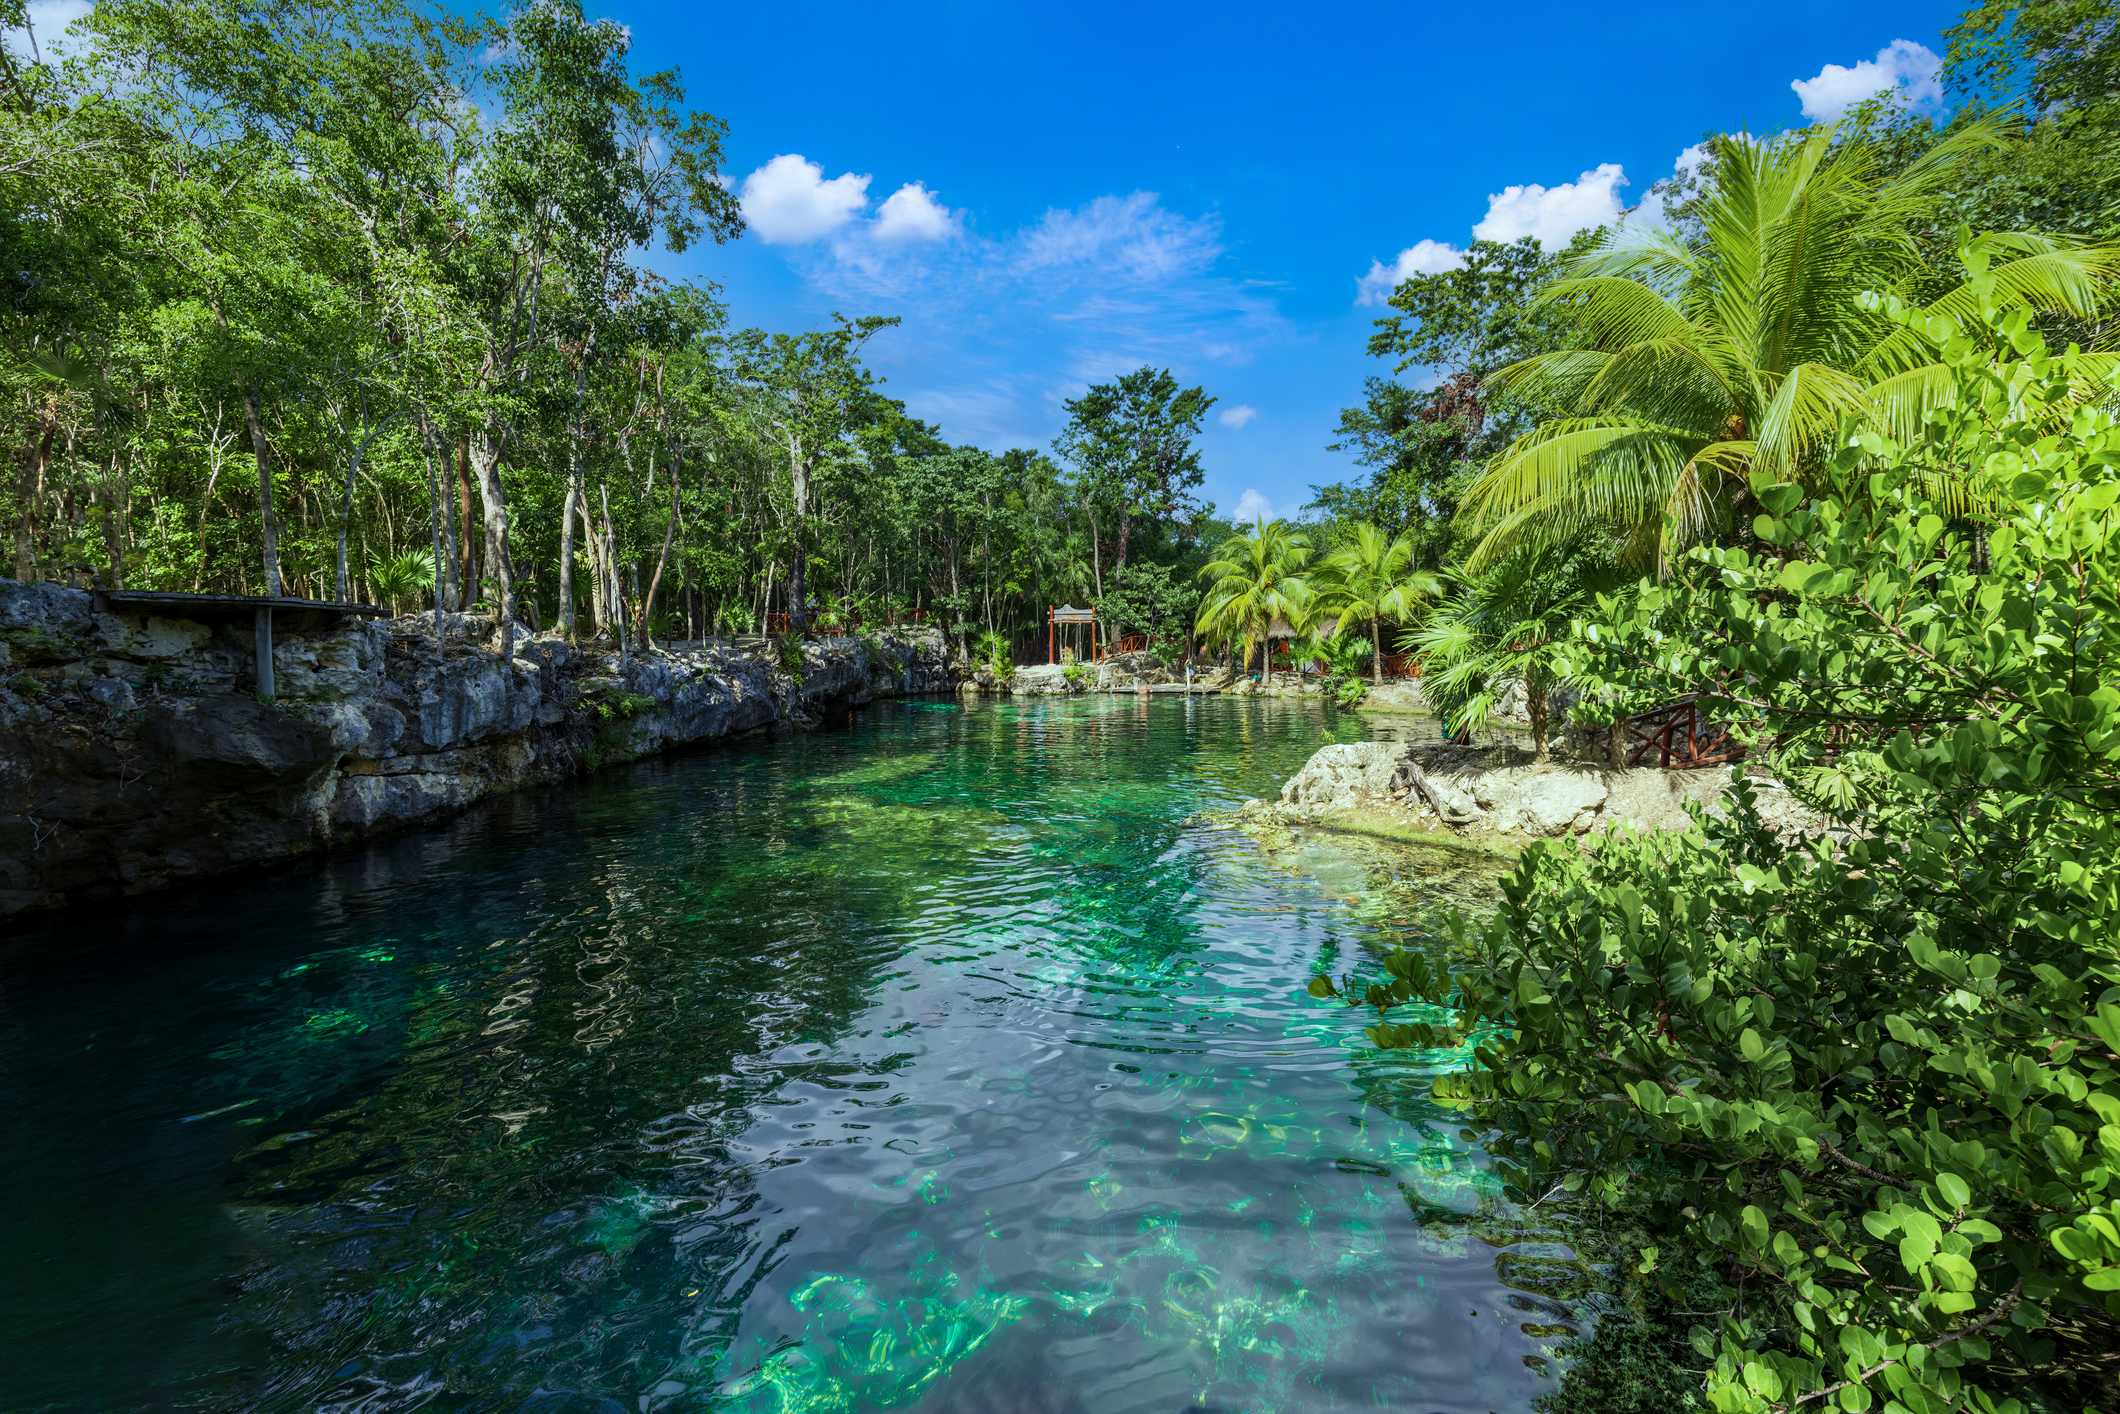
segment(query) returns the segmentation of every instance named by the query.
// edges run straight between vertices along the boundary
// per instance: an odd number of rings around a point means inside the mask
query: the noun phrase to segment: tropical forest
[[[2116,0],[1591,15],[1537,0],[1502,54],[1490,14],[819,6],[803,13],[567,0],[0,0],[0,1015],[1,1409],[734,1414],[1458,1414],[2120,1414],[2120,26]]]

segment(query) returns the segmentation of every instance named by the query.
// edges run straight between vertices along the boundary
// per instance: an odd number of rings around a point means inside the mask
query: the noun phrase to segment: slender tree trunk
[[[1381,674],[1382,655],[1381,650],[1381,617],[1372,617],[1373,656],[1372,661],[1372,677],[1373,685],[1380,686],[1382,681]]]
[[[454,577],[453,565],[445,566],[448,539],[443,533],[440,512],[442,489],[436,468],[437,431],[422,411],[419,428],[427,480],[430,523],[435,572],[433,600],[435,633],[438,663],[446,660],[445,597],[452,592]],[[446,457],[446,444],[442,453]]]
[[[35,570],[34,539],[38,528],[37,511],[42,498],[46,471],[49,464],[57,426],[55,410],[48,406],[40,426],[33,428],[24,450],[20,491],[21,515],[18,525],[16,552],[16,579],[29,582]]]
[[[622,661],[629,656],[629,647],[620,589],[615,542],[608,501],[608,483],[600,486],[604,521],[603,530],[603,543],[604,559],[608,570],[607,587],[610,609],[610,619],[617,637]]]
[[[282,592],[282,581],[277,549],[278,521],[274,505],[273,485],[269,449],[263,429],[259,400],[254,390],[246,386],[244,392],[246,422],[251,439],[259,477],[259,499],[262,527],[262,554],[265,594],[277,598]]]
[[[129,502],[126,483],[128,479],[120,470],[120,453],[113,447],[103,484],[104,534],[109,588],[116,590],[124,589],[124,535],[123,510]]]
[[[484,576],[482,537],[473,529],[477,522],[472,503],[472,474],[469,432],[460,434],[458,449],[458,505],[460,533],[458,601],[454,608],[460,612],[467,611],[477,600]]]
[[[573,586],[573,529],[572,508],[581,500],[586,452],[586,435],[582,420],[586,399],[586,363],[593,340],[585,345],[576,366],[576,401],[568,477],[563,506],[559,574],[559,598],[558,615],[560,631],[571,640],[575,634],[575,616]]]
[[[1528,713],[1534,744],[1535,763],[1544,765],[1551,759],[1547,739],[1548,717],[1548,688],[1545,674],[1535,666],[1527,670],[1524,680]]]
[[[498,471],[504,436],[498,427],[488,427],[481,440],[477,469],[484,517],[486,569],[497,582],[493,618],[500,635],[499,651],[502,663],[512,665],[514,660],[513,603],[514,584],[509,543],[506,497]]]
[[[562,505],[558,579],[558,615],[560,632],[571,641],[575,636],[575,616],[573,574],[575,553],[574,527],[576,511],[580,502],[581,470],[578,460],[570,468]]]
[[[681,450],[673,444],[670,456],[670,468],[672,495],[669,520],[660,554],[646,595],[639,609],[640,637],[642,642],[652,647],[652,639],[649,635],[648,617],[668,561],[678,518],[681,464]]]

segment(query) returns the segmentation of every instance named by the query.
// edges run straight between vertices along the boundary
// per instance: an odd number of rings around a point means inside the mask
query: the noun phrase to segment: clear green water
[[[448,826],[307,868],[186,891],[20,935],[0,949],[1,1410],[990,1411],[1520,1411],[1552,1381],[1542,1369],[1576,1275],[1565,1248],[1506,1214],[1455,1116],[1423,1098],[1424,1062],[1366,1051],[1355,1015],[1299,995],[1315,967],[1351,967],[1406,919],[1376,895],[1372,868],[1320,844],[1300,871],[1187,816],[1271,791],[1323,741],[1362,737],[1364,723],[1294,702],[1071,700],[994,705],[882,704],[840,729],[668,758],[492,803]],[[1462,866],[1439,855],[1422,899],[1464,886]]]

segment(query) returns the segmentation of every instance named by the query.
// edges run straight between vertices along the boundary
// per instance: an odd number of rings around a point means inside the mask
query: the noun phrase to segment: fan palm
[[[1276,616],[1299,624],[1313,595],[1306,573],[1312,562],[1312,546],[1307,536],[1284,521],[1260,517],[1250,531],[1231,537],[1218,548],[1213,559],[1198,573],[1211,582],[1196,619],[1196,627],[1205,634],[1239,638],[1244,644],[1245,662],[1248,668],[1251,642],[1256,639],[1270,652],[1269,633]]]
[[[434,583],[434,566],[431,552],[412,550],[387,558],[370,552],[367,576],[370,592],[385,600],[394,611],[398,606],[398,601],[409,598]]]
[[[1355,524],[1352,538],[1325,558],[1320,568],[1319,591],[1326,612],[1337,612],[1343,621],[1367,621],[1370,629],[1372,683],[1380,683],[1383,658],[1381,632],[1383,622],[1405,623],[1425,601],[1440,595],[1443,586],[1436,574],[1412,569],[1417,547],[1411,533],[1393,538],[1373,524]]]
[[[1600,524],[1626,535],[1633,556],[1668,555],[1725,527],[1745,497],[1750,474],[1801,481],[1852,418],[1905,440],[1951,393],[1952,382],[1928,342],[1891,317],[1886,300],[1911,289],[1924,270],[1909,229],[1971,153],[1996,141],[1991,129],[1974,124],[1895,174],[1881,176],[1878,153],[1862,134],[1830,129],[1782,139],[1719,137],[1698,238],[1627,228],[1579,261],[1543,297],[1572,304],[1576,346],[1532,357],[1497,372],[1493,384],[1567,412],[1518,439],[1479,474],[1463,497],[1464,514],[1487,532],[1470,559],[1481,568],[1517,544],[1565,542]],[[2042,310],[2091,316],[2115,300],[2120,248],[2049,236],[1994,234],[1975,241],[1971,259],[1992,276],[1996,297]],[[1977,296],[1963,284],[1926,306],[1925,314],[1957,321],[1974,311]],[[2114,360],[2101,354],[2084,360],[2092,380],[2110,379]],[[1963,486],[1939,489],[1944,498],[1966,499]]]
[[[1425,654],[1431,666],[1425,685],[1455,734],[1482,727],[1499,703],[1501,685],[1512,680],[1522,682],[1537,761],[1548,761],[1549,696],[1556,681],[1556,662],[1570,641],[1570,621],[1594,608],[1598,594],[1618,590],[1627,578],[1610,552],[1600,545],[1550,543],[1517,547],[1483,571],[1461,575],[1462,591],[1420,628],[1403,636],[1402,647]]]

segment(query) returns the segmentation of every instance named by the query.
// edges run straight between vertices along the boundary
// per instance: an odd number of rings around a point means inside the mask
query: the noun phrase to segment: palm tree
[[[1460,575],[1463,591],[1401,642],[1403,647],[1425,653],[1434,668],[1425,681],[1434,702],[1444,710],[1453,734],[1482,726],[1498,704],[1501,683],[1513,679],[1523,682],[1537,762],[1549,761],[1548,706],[1558,658],[1570,640],[1570,621],[1593,608],[1598,594],[1618,590],[1627,579],[1610,549],[1595,543],[1520,545],[1484,571]]]
[[[1366,620],[1370,626],[1372,682],[1381,684],[1381,626],[1386,619],[1400,624],[1412,617],[1422,602],[1440,595],[1443,587],[1437,575],[1412,569],[1417,547],[1411,533],[1394,538],[1370,523],[1355,524],[1352,539],[1326,557],[1321,566],[1320,594],[1327,612],[1337,612],[1343,621]]]
[[[1218,548],[1213,559],[1200,570],[1200,577],[1211,581],[1195,622],[1200,632],[1241,638],[1248,668],[1251,641],[1256,637],[1266,649],[1270,668],[1270,629],[1277,616],[1298,625],[1312,596],[1305,572],[1311,564],[1312,550],[1308,537],[1282,520],[1259,518],[1251,531],[1234,536]]]
[[[408,551],[393,557],[383,557],[370,550],[367,576],[370,592],[385,600],[394,613],[399,601],[413,596],[434,583],[434,566],[432,554],[422,551]]]
[[[1518,439],[1477,476],[1462,499],[1463,514],[1487,532],[1469,562],[1483,568],[1520,543],[1565,543],[1602,524],[1626,536],[1631,557],[1664,556],[1725,529],[1747,498],[1750,475],[1802,481],[1852,418],[1904,440],[1953,393],[1948,369],[1936,363],[1932,344],[1892,317],[1891,304],[1927,272],[1909,230],[1968,156],[1996,140],[1992,129],[1974,124],[1893,175],[1880,174],[1880,155],[1863,132],[1833,128],[1786,138],[1720,137],[1698,239],[1627,227],[1582,259],[1543,298],[1572,304],[1576,345],[1500,369],[1492,385],[1567,411]],[[2120,247],[2016,233],[1981,237],[1970,254],[2004,302],[2089,317],[2113,302]],[[1977,293],[1962,285],[1926,305],[1924,314],[1956,323],[1977,309]],[[2086,362],[2093,378],[2110,378],[2112,356],[2094,356]]]

